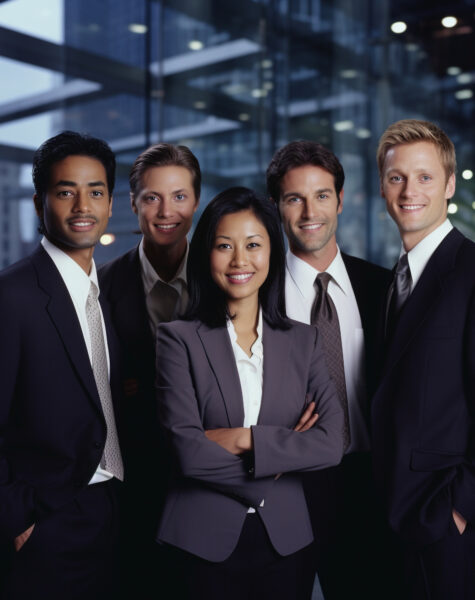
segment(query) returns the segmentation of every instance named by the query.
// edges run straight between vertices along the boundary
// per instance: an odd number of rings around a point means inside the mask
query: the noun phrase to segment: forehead
[[[167,166],[154,166],[147,168],[141,177],[141,187],[144,189],[157,188],[167,189],[170,188],[177,189],[188,188],[192,188],[192,174],[188,169],[182,166],[169,165]]]
[[[79,155],[70,155],[63,159],[52,164],[50,168],[49,177],[49,181],[50,185],[54,185],[61,180],[80,183],[80,182],[99,181],[106,183],[106,173],[104,165],[97,159],[92,157]]]
[[[249,209],[224,215],[218,222],[216,229],[216,236],[221,235],[225,235],[231,237],[247,236],[257,234],[255,235],[267,236],[267,229],[253,211]]]
[[[384,170],[397,169],[412,170],[429,169],[433,170],[440,169],[444,170],[444,167],[440,153],[436,145],[430,142],[423,141],[407,144],[399,144],[390,148],[386,154],[384,165]]]
[[[307,186],[318,188],[329,188],[334,189],[334,176],[328,171],[320,166],[310,165],[304,165],[292,169],[287,172],[283,178],[281,186],[283,191],[290,188],[297,188]]]

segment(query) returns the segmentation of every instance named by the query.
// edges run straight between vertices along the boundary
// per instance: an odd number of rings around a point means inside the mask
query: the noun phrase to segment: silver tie
[[[91,343],[92,361],[92,367],[97,389],[106,423],[107,431],[105,447],[100,466],[115,476],[119,480],[123,481],[123,465],[117,432],[108,373],[108,369],[100,307],[98,300],[99,290],[92,281],[86,304],[86,316],[88,324]]]
[[[408,261],[408,256],[406,252],[400,258],[396,266],[394,277],[388,295],[386,325],[386,334],[387,340],[391,338],[400,314],[411,293],[412,282],[412,278]]]

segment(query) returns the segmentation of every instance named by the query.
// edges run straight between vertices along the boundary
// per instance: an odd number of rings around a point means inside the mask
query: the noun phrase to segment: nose
[[[90,212],[90,199],[89,195],[88,190],[78,190],[75,196],[75,201],[72,210],[73,212],[86,213]]]
[[[417,181],[411,178],[407,178],[404,187],[403,191],[404,197],[409,198],[415,197],[417,194]]]
[[[231,264],[236,267],[241,267],[247,264],[247,258],[245,250],[241,248],[237,247],[234,251]]]
[[[162,198],[160,202],[159,201],[158,212],[158,217],[163,218],[169,218],[172,213],[171,208],[171,202],[170,200],[166,198]]]
[[[313,201],[309,200],[305,200],[303,204],[303,206],[302,217],[305,219],[310,220],[316,217],[317,212],[315,203]]]

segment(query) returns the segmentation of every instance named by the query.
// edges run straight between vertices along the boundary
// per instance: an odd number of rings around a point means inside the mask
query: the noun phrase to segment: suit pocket
[[[464,453],[458,452],[444,452],[420,449],[414,449],[411,453],[411,469],[415,471],[433,471],[440,470],[456,466],[462,463],[464,459]]]

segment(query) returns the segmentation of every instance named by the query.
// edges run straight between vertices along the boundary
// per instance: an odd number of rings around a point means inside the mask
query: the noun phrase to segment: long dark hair
[[[278,213],[274,203],[258,196],[253,190],[243,187],[232,187],[218,194],[206,207],[196,227],[190,246],[187,267],[187,281],[190,301],[185,319],[198,319],[213,327],[225,325],[226,319],[231,317],[228,311],[226,296],[212,278],[210,268],[210,255],[215,243],[215,236],[218,223],[223,216],[250,209],[266,229],[270,239],[270,260],[268,276],[259,290],[259,300],[265,319],[272,328],[288,329],[289,323],[285,311],[285,251]]]

